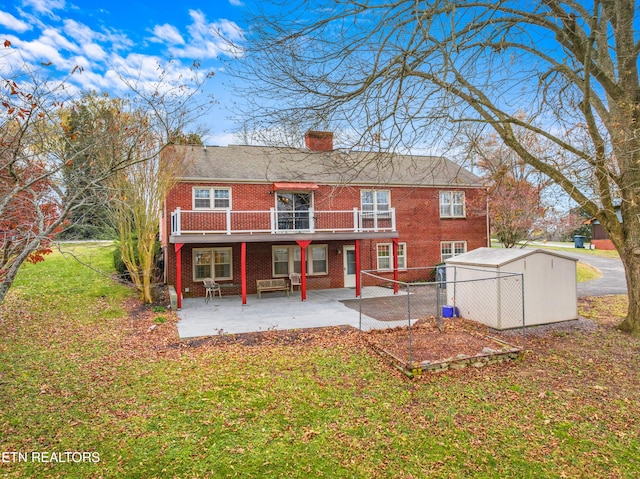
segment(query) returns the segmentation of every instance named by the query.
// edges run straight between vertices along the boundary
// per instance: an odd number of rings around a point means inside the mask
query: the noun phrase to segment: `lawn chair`
[[[206,304],[214,297],[216,292],[218,293],[221,299],[221,289],[219,284],[215,282],[212,278],[206,278],[203,282],[206,291],[205,300]]]
[[[301,275],[302,274],[293,272],[289,274],[290,283],[291,287],[291,291],[293,294],[294,290],[294,286],[296,286],[300,287],[301,285]]]

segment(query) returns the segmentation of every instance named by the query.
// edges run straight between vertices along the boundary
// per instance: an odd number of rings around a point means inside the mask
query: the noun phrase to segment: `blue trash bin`
[[[574,244],[575,248],[584,248],[584,245],[586,237],[581,235],[575,235],[574,238]]]

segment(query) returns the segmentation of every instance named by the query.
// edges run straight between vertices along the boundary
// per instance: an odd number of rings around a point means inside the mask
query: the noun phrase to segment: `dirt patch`
[[[435,319],[421,320],[412,326],[410,337],[408,328],[400,327],[389,330],[380,330],[367,333],[367,339],[378,348],[383,350],[401,362],[407,364],[412,363],[449,361],[456,358],[478,356],[476,355],[497,353],[510,349],[512,345],[492,338],[488,328],[478,323],[460,318],[447,318],[443,320],[442,331],[437,325]]]

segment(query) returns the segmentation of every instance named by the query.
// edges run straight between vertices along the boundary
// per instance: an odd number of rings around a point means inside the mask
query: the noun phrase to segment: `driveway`
[[[595,267],[602,273],[602,277],[598,279],[586,282],[578,283],[578,297],[620,294],[627,294],[627,288],[623,264],[619,258],[611,258],[603,257],[572,251],[562,252],[563,254],[577,258],[582,262],[587,263]]]
[[[620,294],[627,294],[627,289],[624,268],[620,259],[597,256],[590,254],[581,252],[580,249],[566,247],[566,250],[558,251],[561,254],[576,258],[583,263],[587,263],[598,269],[602,273],[602,277],[598,279],[586,282],[578,283],[578,297]],[[530,249],[535,249],[537,245],[533,245]],[[552,244],[559,247],[559,244]]]

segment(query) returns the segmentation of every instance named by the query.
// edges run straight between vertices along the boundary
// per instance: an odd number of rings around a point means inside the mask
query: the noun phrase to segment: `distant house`
[[[609,250],[615,250],[613,243],[609,238],[607,233],[600,223],[595,217],[585,222],[585,224],[591,225],[591,243],[596,249]],[[619,221],[622,223],[622,217],[620,207],[616,205],[615,211]]]
[[[282,148],[258,146],[231,146],[223,147],[175,146],[186,150],[185,168],[179,182],[166,197],[161,234],[165,257],[166,281],[176,287],[179,302],[183,296],[204,296],[203,279],[212,277],[222,286],[222,294],[240,295],[244,305],[248,294],[256,293],[256,280],[279,278],[288,281],[290,272],[302,274],[301,296],[304,301],[307,289],[352,287],[359,294],[359,271],[377,270],[392,277],[419,279],[411,267],[437,264],[453,256],[488,244],[488,220],[483,191],[479,178],[443,157],[397,155],[334,149],[332,132],[308,132],[305,139],[306,148]]]

